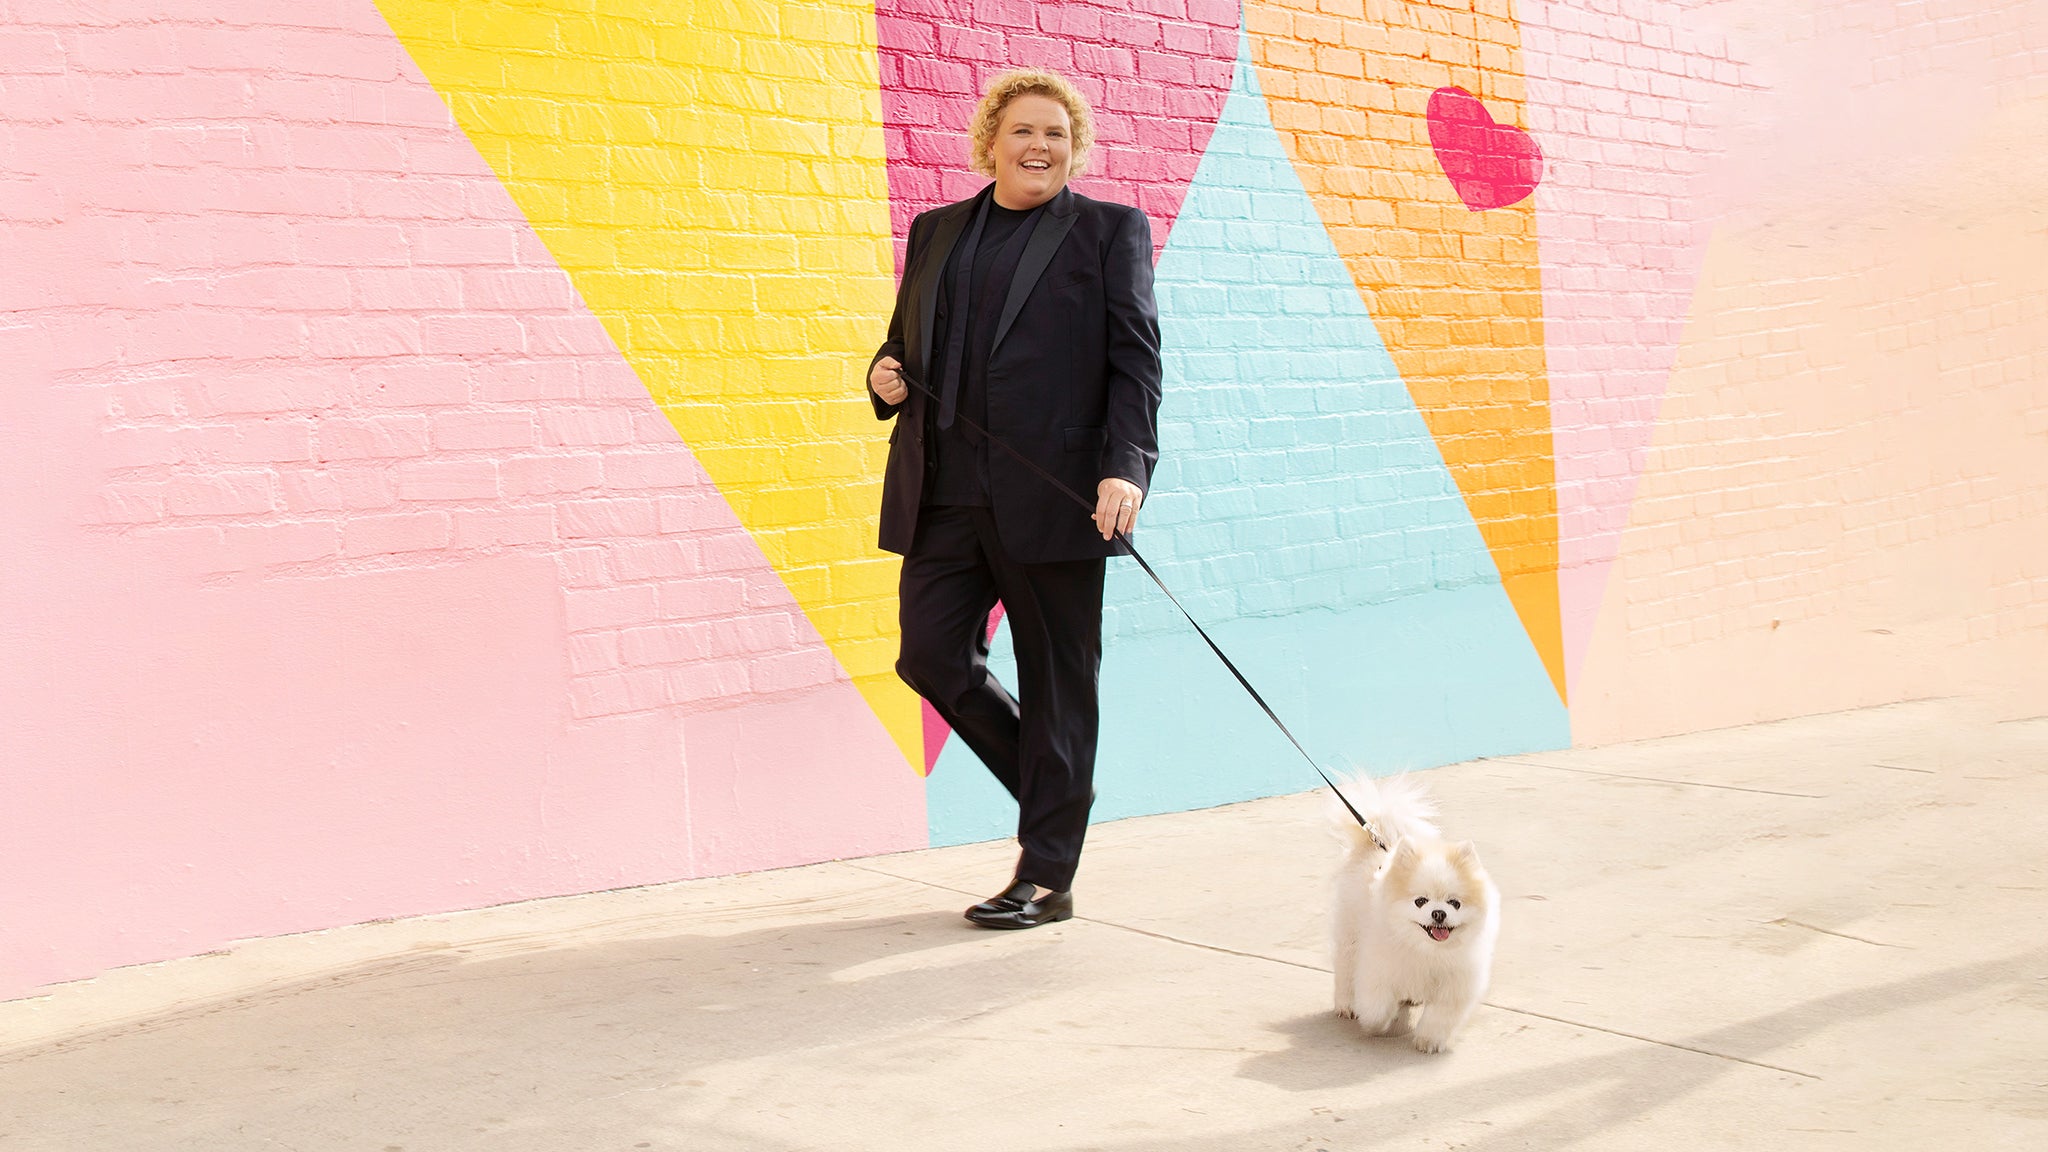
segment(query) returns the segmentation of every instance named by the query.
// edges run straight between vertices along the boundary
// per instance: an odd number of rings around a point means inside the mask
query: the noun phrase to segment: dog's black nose
[[[1440,924],[1446,919],[1446,911],[1439,909],[1431,913],[1433,921]]]

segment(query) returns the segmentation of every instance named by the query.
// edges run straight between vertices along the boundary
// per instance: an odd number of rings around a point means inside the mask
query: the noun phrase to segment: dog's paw
[[[1450,1051],[1451,1047],[1450,1038],[1445,1036],[1426,1035],[1418,1032],[1412,1038],[1412,1044],[1417,1051],[1430,1054],[1436,1054]]]
[[[1334,1009],[1334,1014],[1341,1019],[1354,1020],[1358,1017],[1354,1008],[1346,1006],[1339,1006]]]

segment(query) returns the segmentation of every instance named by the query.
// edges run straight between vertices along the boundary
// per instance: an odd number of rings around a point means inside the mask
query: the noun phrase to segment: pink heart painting
[[[1497,124],[1480,100],[1459,87],[1443,87],[1432,93],[1427,108],[1428,134],[1439,164],[1468,210],[1478,212],[1510,205],[1529,197],[1542,178],[1542,152],[1528,133],[1511,125]]]

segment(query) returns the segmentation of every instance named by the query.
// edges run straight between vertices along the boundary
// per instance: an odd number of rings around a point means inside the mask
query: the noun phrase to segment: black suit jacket
[[[1161,364],[1149,221],[1136,208],[1096,201],[1065,188],[1049,203],[1019,260],[997,326],[987,370],[987,429],[1093,502],[1099,480],[1119,476],[1148,491],[1157,453],[1157,413],[1161,398]],[[1107,557],[1120,549],[1100,536],[1088,514],[1001,449],[988,449],[991,509],[1002,544],[1015,561],[1034,563]],[[941,271],[990,186],[975,197],[920,214],[912,224],[888,339],[874,357],[895,356],[910,376],[936,391],[940,382],[927,376]],[[869,391],[878,419],[897,416],[884,481],[879,546],[899,554],[911,551],[927,470],[925,395],[913,388],[903,404],[891,406]]]

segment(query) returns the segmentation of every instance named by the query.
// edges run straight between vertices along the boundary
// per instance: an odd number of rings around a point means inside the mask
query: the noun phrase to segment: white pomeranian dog
[[[1360,777],[1347,782],[1343,791],[1385,842],[1384,848],[1333,798],[1330,807],[1346,849],[1337,877],[1334,910],[1334,1008],[1340,1016],[1356,1019],[1368,1035],[1394,1035],[1407,1028],[1410,1008],[1416,1009],[1411,1038],[1418,1051],[1444,1052],[1486,992],[1498,927],[1498,895],[1470,842],[1450,843],[1439,836],[1425,784],[1405,774],[1378,781]]]

